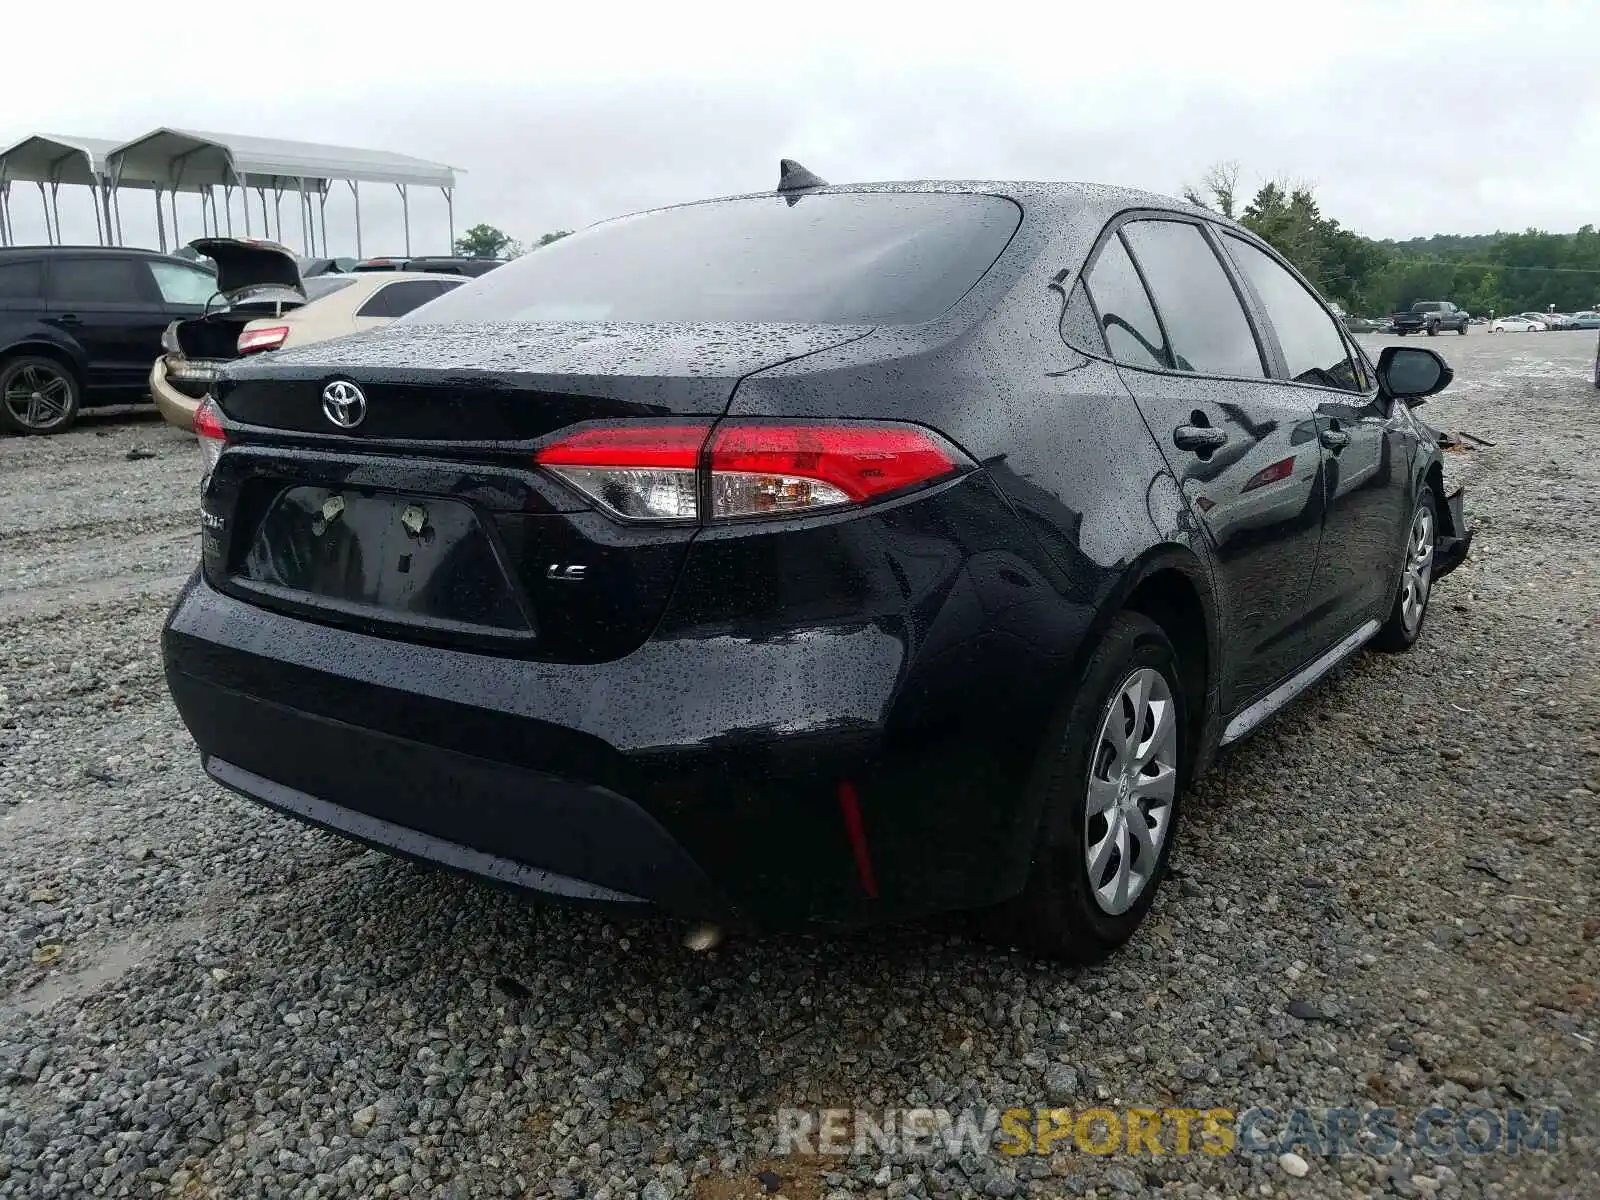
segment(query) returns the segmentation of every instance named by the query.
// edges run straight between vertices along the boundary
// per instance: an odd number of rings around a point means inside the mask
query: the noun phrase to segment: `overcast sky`
[[[587,3],[529,6],[470,2],[356,7],[341,0],[299,0],[271,11],[225,7],[197,21],[160,7],[76,0],[69,32],[56,6],[11,4],[4,20],[8,47],[51,46],[51,53],[8,54],[0,88],[0,145],[36,132],[127,139],[161,125],[369,147],[446,162],[460,169],[456,229],[485,220],[524,240],[650,205],[775,186],[779,156],[794,156],[831,181],[934,177],[1095,180],[1173,193],[1218,160],[1239,159],[1247,190],[1275,175],[1315,183],[1324,212],[1373,237],[1536,227],[1565,231],[1600,219],[1600,3],[1583,2],[1413,4],[1186,3],[907,5],[914,17],[876,16],[874,3]],[[366,253],[401,250],[400,202],[391,189],[362,189]],[[412,202],[413,251],[442,253],[447,239],[443,198],[430,192]],[[129,192],[123,195],[124,237],[132,244],[155,244],[151,196]],[[68,240],[94,241],[93,215],[84,189],[62,189],[62,218]],[[44,240],[37,190],[14,184],[11,209],[20,241]],[[336,191],[328,206],[330,251],[355,253],[349,192]],[[184,240],[201,233],[195,200],[179,206]],[[293,202],[284,206],[286,240],[299,245]],[[1061,16],[1047,24],[1025,14],[1045,7]]]

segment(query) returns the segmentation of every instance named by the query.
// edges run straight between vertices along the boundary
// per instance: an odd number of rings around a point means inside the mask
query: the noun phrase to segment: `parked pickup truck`
[[[1408,311],[1393,314],[1391,320],[1394,332],[1402,336],[1409,333],[1425,331],[1430,336],[1436,335],[1443,330],[1453,330],[1462,335],[1466,335],[1470,315],[1449,302],[1441,301],[1422,301],[1413,304]]]

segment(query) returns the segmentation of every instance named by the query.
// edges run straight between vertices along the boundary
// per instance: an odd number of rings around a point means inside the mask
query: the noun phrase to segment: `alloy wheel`
[[[1097,905],[1110,916],[1124,913],[1136,902],[1154,875],[1171,822],[1176,791],[1178,754],[1177,713],[1170,685],[1159,671],[1146,667],[1133,671],[1114,693],[1092,748],[1085,814],[1085,866]]]
[[[17,426],[32,432],[46,432],[70,420],[72,393],[72,382],[60,371],[41,364],[29,362],[9,377],[0,398],[8,415]]]
[[[1401,606],[1401,618],[1408,634],[1414,633],[1420,624],[1428,599],[1435,545],[1434,516],[1425,504],[1416,512],[1408,541],[1402,583]]]

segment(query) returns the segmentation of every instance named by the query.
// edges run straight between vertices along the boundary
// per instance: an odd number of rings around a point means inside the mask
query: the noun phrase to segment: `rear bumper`
[[[164,419],[178,428],[192,431],[194,415],[201,403],[200,399],[190,396],[179,390],[168,381],[166,358],[157,358],[152,367],[148,382],[150,396]]]
[[[168,687],[213,777],[272,808],[386,849],[567,901],[651,908],[740,927],[856,926],[993,903],[1015,893],[1025,881],[1039,810],[1027,783],[1048,720],[1062,696],[1062,677],[1093,614],[1046,584],[1023,530],[1016,551],[944,552],[927,534],[998,495],[976,481],[905,508],[804,535],[851,539],[842,560],[862,564],[855,608],[776,621],[763,591],[725,588],[731,566],[712,543],[691,557],[675,603],[643,646],[618,659],[588,664],[552,663],[402,641],[267,610],[213,589],[198,573],[182,592],[162,635]],[[751,606],[752,612],[707,610],[710,595]]]

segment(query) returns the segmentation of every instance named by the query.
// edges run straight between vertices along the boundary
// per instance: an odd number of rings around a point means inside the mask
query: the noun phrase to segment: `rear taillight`
[[[237,344],[237,352],[242,355],[279,348],[285,341],[290,331],[288,326],[272,326],[259,328],[247,328],[240,334]]]
[[[702,517],[702,496],[709,496],[708,518],[717,519],[803,514],[860,504],[956,475],[974,465],[958,450],[933,432],[907,423],[735,422],[716,425],[644,422],[579,429],[537,450],[535,460],[617,516],[637,520],[696,520]]]
[[[222,424],[220,410],[211,396],[207,395],[194,413],[193,428],[201,449],[204,469],[202,479],[207,478],[215,467],[226,444],[226,435]]]

